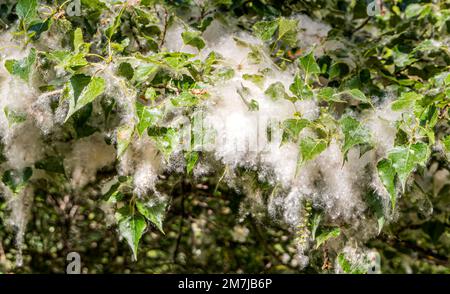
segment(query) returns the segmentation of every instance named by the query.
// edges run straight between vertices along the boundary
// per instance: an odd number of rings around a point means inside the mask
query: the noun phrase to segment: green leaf
[[[423,96],[415,92],[403,92],[398,100],[394,101],[391,105],[391,109],[395,111],[405,110],[406,109],[410,109],[415,105],[416,101],[420,100]]]
[[[384,209],[384,205],[382,197],[375,191],[373,190],[366,194],[365,195],[366,201],[369,209],[374,215],[377,219],[378,227],[378,234],[380,234],[383,228],[385,222]],[[393,171],[393,177],[395,177],[395,171]],[[380,168],[384,170],[384,167]]]
[[[74,39],[73,43],[75,51],[77,51],[77,53],[83,44],[84,44],[83,35],[81,28],[77,28],[74,32]]]
[[[36,51],[33,47],[30,51],[29,55],[25,58],[21,60],[6,60],[5,63],[5,67],[8,71],[10,74],[19,76],[19,77],[25,81],[29,81],[30,74],[36,61]]]
[[[346,258],[344,253],[340,253],[338,256],[338,262],[344,272],[350,274],[362,274],[367,273],[367,269],[364,268],[358,265],[352,264],[351,265],[350,261]]]
[[[84,53],[75,53],[75,54],[70,51],[66,50],[60,50],[62,51],[57,51],[51,52],[47,54],[48,58],[57,62],[57,66],[61,68],[70,72],[77,69],[87,65],[89,64],[86,59]]]
[[[339,99],[340,98],[336,95],[335,94],[335,89],[330,87],[324,87],[319,90],[317,94],[317,98],[328,102],[336,102],[340,103],[344,102],[343,100]]]
[[[243,79],[248,80],[252,82],[256,85],[260,87],[260,88],[263,87],[264,83],[264,76],[260,74],[244,74],[243,77]]]
[[[69,99],[69,111],[66,117],[65,122],[76,112],[89,103],[93,101],[104,92],[106,84],[104,79],[100,77],[92,77],[81,74],[72,77],[69,82],[66,86],[65,92],[67,93]]]
[[[390,197],[391,202],[391,206],[393,210],[395,209],[396,201],[395,181],[396,171],[394,168],[390,159],[383,159],[378,162],[377,166],[378,174],[382,183],[386,189]]]
[[[50,156],[46,158],[36,162],[35,164],[35,168],[44,170],[50,172],[65,174],[64,164],[63,162],[64,158],[55,156]]]
[[[153,125],[162,117],[162,113],[159,109],[146,106],[139,102],[136,102],[136,109],[137,115],[139,120],[137,125],[136,126],[137,131],[140,137],[144,133],[147,128]]]
[[[340,77],[341,73],[341,67],[342,63],[336,63],[332,64],[329,70],[329,80],[331,80],[337,77]]]
[[[81,28],[77,28],[74,32],[74,37],[73,44],[75,52],[76,53],[81,53],[85,54],[90,52],[89,51],[91,44],[89,43],[85,43],[84,40],[82,30]]]
[[[368,151],[371,146],[371,134],[369,130],[364,127],[355,119],[349,116],[344,116],[340,121],[341,128],[344,135],[344,143],[342,147],[342,151],[344,156],[344,160],[347,160],[348,151],[355,146],[365,145],[370,147],[362,149],[361,147],[361,151]],[[364,154],[361,152],[361,156]]]
[[[281,40],[291,47],[296,46],[297,40],[297,32],[298,20],[281,17],[278,22],[278,40]]]
[[[129,176],[119,176],[117,181],[109,187],[108,191],[103,195],[102,196],[102,200],[107,201],[111,203],[116,203],[122,200],[125,196],[124,194],[132,189],[133,184],[133,177]]]
[[[117,70],[117,73],[121,76],[126,78],[126,79],[130,80],[133,78],[134,74],[134,70],[130,63],[126,62],[122,62],[119,66]]]
[[[317,212],[316,211],[313,215],[311,222],[311,236],[314,241],[316,237],[316,233],[322,218],[322,214]]]
[[[192,54],[185,53],[179,52],[172,52],[169,54],[163,59],[166,65],[170,68],[176,72],[178,72],[182,70],[186,70],[186,67],[192,63],[189,59],[193,58],[196,55]]]
[[[36,22],[34,20],[30,26],[29,25],[28,32],[31,32],[30,35],[31,36],[33,40],[38,40],[43,32],[47,31],[50,27],[53,22],[53,20],[54,19],[50,18],[44,21],[40,21]]]
[[[310,137],[306,137],[300,141],[300,148],[301,162],[305,162],[313,159],[323,151],[326,149],[327,145],[327,141],[323,139],[317,139]]]
[[[288,141],[292,141],[296,142],[298,139],[299,134],[305,127],[309,126],[311,122],[309,120],[305,119],[288,119],[283,122],[282,126],[283,128],[282,143],[284,143]]]
[[[198,152],[193,152],[187,152],[185,155],[186,162],[186,166],[187,174],[189,175],[192,171],[195,166],[196,162],[197,163],[199,156]]]
[[[190,31],[186,31],[181,34],[183,41],[185,45],[189,45],[194,47],[198,49],[199,50],[203,49],[205,46],[205,42],[203,38],[201,37],[201,33],[199,32]]]
[[[414,4],[411,4],[406,7],[405,14],[406,17],[409,18],[417,17],[425,8],[426,7],[420,4],[412,3]]]
[[[120,182],[116,182],[118,183],[114,183],[104,195],[102,195],[102,200],[112,203],[116,203],[121,200],[122,200],[124,195],[122,194],[120,190],[121,184]]]
[[[259,110],[259,104],[256,100],[252,99],[250,100],[252,101],[247,101],[251,98],[249,98],[250,94],[250,89],[246,87],[241,84],[241,87],[236,90],[239,95],[244,103],[248,108],[249,111],[255,111]]]
[[[2,178],[2,182],[15,194],[19,193],[26,185],[31,177],[33,173],[33,171],[31,167],[27,167],[22,170],[8,170],[4,172]]]
[[[248,104],[249,111],[258,111],[259,109],[259,103],[255,100],[253,99],[252,98]]]
[[[315,60],[313,53],[314,52],[310,52],[310,53],[300,58],[299,62],[300,67],[302,68],[306,75],[317,74],[321,73],[320,72],[320,68],[316,61]]]
[[[191,107],[196,105],[199,103],[199,99],[194,95],[187,91],[184,91],[177,96],[173,98],[171,98],[171,103],[176,107]]]
[[[342,253],[341,252],[338,256],[338,262],[341,267],[345,273],[350,273],[351,271],[351,265],[345,257],[346,256]]]
[[[264,93],[270,98],[275,101],[281,98],[285,98],[285,99],[289,97],[286,93],[284,85],[280,82],[276,82],[274,83],[273,83],[266,89]]]
[[[257,37],[263,41],[269,41],[273,36],[278,27],[278,22],[276,21],[261,21],[256,23],[253,27],[253,31]]]
[[[145,202],[138,201],[136,204],[137,207],[139,212],[149,221],[153,224],[164,234],[166,234],[164,232],[162,223],[164,218],[165,213],[167,204],[166,202],[161,202],[153,201]]]
[[[365,103],[372,105],[371,102],[371,101],[363,92],[358,89],[350,89],[352,90],[347,90],[335,95],[347,95],[351,97],[352,99]]]
[[[28,116],[24,113],[20,113],[9,109],[9,107],[5,106],[3,110],[4,110],[5,117],[6,117],[8,121],[8,125],[11,126],[14,124],[18,124],[26,121],[27,117]]]
[[[251,50],[247,56],[248,62],[251,64],[259,64],[262,62],[263,58],[260,51],[262,49],[258,46],[252,45],[250,46]]]
[[[293,82],[290,86],[289,88],[292,93],[296,96],[301,99],[310,99],[313,97],[313,93],[310,89],[304,82],[300,75],[296,74]]]
[[[172,128],[160,127],[148,127],[148,134],[155,142],[159,150],[163,153],[166,158],[168,158],[172,152],[174,147],[179,141],[179,135],[176,129]]]
[[[125,5],[120,11],[116,17],[114,19],[111,25],[105,30],[105,35],[110,41],[119,28],[121,24],[121,18],[123,13],[125,9]]]
[[[132,250],[134,260],[137,260],[138,247],[140,240],[144,233],[147,226],[146,222],[143,216],[139,215],[131,215],[123,218],[119,221],[119,232],[121,237],[125,239]]]
[[[398,146],[394,148],[388,152],[388,158],[392,161],[392,166],[395,170],[399,178],[403,192],[405,189],[406,180],[417,165],[424,165],[428,159],[430,155],[430,151],[428,145],[419,141],[418,143],[412,144],[408,146]]]
[[[29,23],[37,17],[38,0],[19,0],[16,6],[16,13],[19,18],[24,21],[24,23],[28,25]]]
[[[317,249],[324,243],[328,240],[332,238],[335,238],[339,236],[341,232],[339,228],[335,228],[330,230],[322,232],[316,238],[316,249]]]
[[[145,81],[148,80],[152,80],[154,76],[155,76],[159,69],[159,66],[157,66],[150,64],[146,64],[138,66],[135,70],[133,78],[136,82],[140,83]]]
[[[229,67],[221,67],[216,73],[217,77],[224,80],[228,80],[234,77],[235,73],[234,69],[233,69]]]
[[[78,140],[80,138],[86,137],[91,135],[98,130],[98,129],[89,125],[88,122],[91,117],[93,109],[93,107],[92,103],[88,103],[85,107],[82,108],[78,111],[72,116],[72,124],[76,132]]]

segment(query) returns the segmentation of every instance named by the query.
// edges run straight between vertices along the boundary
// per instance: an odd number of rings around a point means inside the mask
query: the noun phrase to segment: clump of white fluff
[[[141,138],[135,138],[130,145],[124,154],[121,156],[119,164],[119,175],[133,175],[135,191],[134,192],[139,196],[144,196],[150,192],[158,194],[155,187],[158,179],[158,175],[161,171],[162,158],[154,144],[148,136],[146,134]]]
[[[210,49],[219,53],[225,64],[232,67],[236,75],[231,79],[217,85],[209,90],[212,97],[205,118],[205,124],[213,128],[220,136],[216,138],[215,153],[217,159],[230,166],[255,166],[260,152],[271,152],[266,136],[266,130],[271,122],[280,122],[293,116],[294,108],[290,102],[280,97],[277,101],[273,101],[264,94],[264,90],[273,83],[280,82],[284,85],[287,91],[293,78],[291,73],[280,71],[268,58],[263,58],[261,64],[254,64],[247,59],[250,48],[238,45],[232,35],[223,36]],[[263,87],[259,87],[253,83],[244,79],[244,74],[258,74],[258,71],[268,68],[272,69],[272,74],[265,74]],[[239,34],[239,39],[256,46],[262,44],[251,35]],[[259,111],[250,111],[248,105],[250,98],[258,103]],[[249,93],[248,97],[242,97],[239,93],[245,87]],[[263,56],[265,49],[260,49]]]
[[[87,184],[95,180],[97,171],[104,167],[111,165],[114,161],[116,156],[116,150],[112,145],[108,145],[101,134],[96,133],[88,137],[77,140],[73,145],[72,150],[67,156],[64,161],[64,164],[67,169],[67,171],[71,176],[71,183],[74,188],[81,188]]]
[[[44,135],[49,135],[54,129],[56,123],[61,124],[65,117],[67,110],[62,108],[68,108],[62,106],[58,107],[54,113],[51,106],[52,102],[56,102],[60,99],[61,91],[59,90],[55,91],[43,94],[38,97],[35,102],[30,105],[28,112],[29,116],[33,119],[36,126],[41,130]],[[64,114],[60,113],[63,109]]]
[[[25,49],[20,49],[9,32],[0,35],[0,42],[2,46],[0,53],[2,64],[0,67],[0,135],[3,139],[5,146],[5,154],[8,159],[8,164],[15,169],[21,169],[31,165],[42,156],[43,150],[43,145],[40,136],[40,132],[35,128],[27,114],[29,107],[37,97],[37,92],[30,84],[25,82],[17,77],[10,75],[4,67],[4,60],[9,59],[21,59],[27,56],[29,50]],[[6,116],[5,109],[25,117],[27,121],[18,123],[10,122]]]
[[[32,188],[28,187],[24,189],[17,194],[13,194],[2,184],[0,184],[0,189],[4,191],[3,195],[5,198],[7,206],[10,211],[10,216],[7,220],[8,225],[9,225],[15,229],[15,240],[17,249],[16,260],[16,265],[20,267],[23,262],[22,255],[22,251],[26,229],[26,227],[30,217],[30,212],[33,201],[34,194]]]
[[[348,161],[344,162],[343,154],[339,145],[334,141],[323,153],[318,156],[316,160],[310,163],[315,165],[314,168],[318,168],[318,174],[316,178],[316,190],[314,194],[313,199],[322,206],[329,216],[333,219],[342,218],[348,221],[359,217],[363,213],[365,206],[361,198],[361,193],[365,187],[359,187],[359,183],[364,183],[366,180],[365,168],[368,163],[367,154],[358,159],[359,154],[358,150],[351,150],[348,155]]]
[[[155,191],[155,186],[158,178],[154,166],[148,162],[139,164],[134,174],[134,179],[135,193],[140,196],[146,194],[151,190]]]
[[[386,100],[379,106],[373,111],[367,113],[363,119],[366,122],[365,125],[370,131],[377,149],[377,155],[381,157],[385,156],[387,151],[391,149],[394,145],[395,138],[397,131],[395,124],[401,117],[401,112],[396,112],[391,109],[392,98],[388,96]]]
[[[322,22],[311,19],[308,15],[300,14],[293,18],[299,20],[298,27],[299,31],[297,39],[301,41],[301,48],[309,48],[312,46],[321,44],[323,40],[327,37],[328,33],[331,29],[329,25]]]

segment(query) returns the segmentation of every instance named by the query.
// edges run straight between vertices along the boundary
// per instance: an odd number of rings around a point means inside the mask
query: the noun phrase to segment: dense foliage
[[[387,1],[339,0],[282,1],[214,0],[76,0],[72,1],[6,0],[0,1],[0,273],[65,272],[67,253],[79,252],[85,273],[210,273],[215,272],[328,273],[450,273],[450,168],[448,161],[450,154],[450,2],[442,1],[391,0]]]

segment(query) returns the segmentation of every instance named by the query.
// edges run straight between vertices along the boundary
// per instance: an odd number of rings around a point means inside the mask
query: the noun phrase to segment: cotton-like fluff
[[[230,34],[222,37],[219,41],[211,46],[211,50],[217,52],[222,58],[221,64],[233,68],[236,76],[209,89],[211,97],[205,120],[206,125],[210,126],[218,134],[216,138],[215,149],[216,158],[221,159],[223,163],[233,166],[247,166],[256,165],[261,152],[267,152],[271,150],[268,144],[266,132],[271,123],[278,123],[293,116],[295,109],[290,102],[280,97],[275,102],[265,95],[264,90],[275,82],[281,82],[287,91],[292,80],[290,73],[280,71],[268,58],[262,58],[261,64],[254,64],[248,60],[249,47],[238,44],[234,39],[234,35]],[[252,82],[243,78],[245,74],[256,74],[267,68],[271,70],[271,74],[265,74],[262,88]],[[262,45],[259,41],[250,35],[240,34],[236,36],[243,41],[256,46]],[[252,98],[258,105],[258,111],[252,111],[248,106]],[[261,49],[262,57],[266,53]]]
[[[42,156],[43,146],[40,136],[40,131],[35,128],[27,114],[28,108],[38,96],[37,92],[30,85],[30,83],[25,82],[17,77],[10,74],[4,67],[3,61],[0,67],[0,135],[3,139],[5,146],[5,152],[8,159],[8,164],[15,169],[21,169],[31,165]],[[17,44],[13,40],[13,36],[8,32],[0,35],[0,42],[3,46],[0,52],[2,59],[20,59],[25,58],[28,54],[28,49],[19,49]],[[5,112],[6,108],[10,112],[27,119],[23,122],[19,122],[9,121]]]
[[[0,113],[0,135],[3,137],[8,137],[8,135],[14,132],[14,128],[11,128],[4,112],[5,107],[10,111],[17,112],[21,114],[25,114],[29,105],[36,99],[37,95],[36,91],[30,86],[30,84],[9,73],[4,66],[4,60],[14,59],[19,60],[27,56],[30,51],[26,48],[19,47],[19,44],[14,41],[13,36],[10,32],[6,32],[0,35],[0,42],[1,46],[0,51],[0,58],[1,62],[0,67],[0,109],[2,110]]]
[[[364,116],[362,120],[371,133],[377,153],[377,157],[383,157],[386,155],[387,151],[393,148],[394,144],[395,138],[397,131],[395,124],[401,117],[401,112],[396,112],[391,109],[391,104],[393,100],[388,98],[380,105],[373,111],[369,112]]]
[[[156,182],[158,178],[155,170],[153,165],[149,163],[141,163],[137,168],[134,174],[134,181],[135,191],[137,195],[144,195],[150,191],[155,189]]]
[[[365,189],[359,187],[360,184],[367,181],[364,168],[368,162],[361,158],[358,159],[359,153],[354,148],[348,155],[348,160],[344,165],[344,158],[340,146],[334,142],[321,154],[317,158],[312,164],[319,166],[319,173],[316,179],[317,183],[317,190],[314,194],[314,198],[325,210],[330,217],[334,219],[338,218],[342,218],[348,222],[362,214],[365,208],[364,204],[361,197],[361,192]]]
[[[5,146],[5,155],[8,160],[8,165],[15,169],[19,170],[32,165],[44,156],[45,146],[41,139],[40,130],[35,127],[30,122],[25,122],[16,127],[14,133],[5,138],[6,145]]]
[[[52,92],[46,93],[39,96],[36,101],[31,104],[28,110],[28,114],[33,120],[35,124],[41,131],[43,135],[47,135],[53,132],[56,124],[61,124],[65,118],[67,111],[67,105],[62,105],[56,108],[56,111],[52,110],[51,103],[58,103],[61,93],[60,89]]]
[[[158,194],[155,187],[158,179],[158,175],[161,171],[162,158],[154,144],[148,136],[145,135],[141,138],[136,138],[121,157],[119,164],[119,174],[126,176],[132,175],[135,189],[134,191],[137,195],[142,197],[150,193],[154,193]]]
[[[72,150],[63,161],[68,173],[71,175],[71,183],[74,188],[82,188],[87,184],[95,180],[97,171],[114,163],[116,156],[116,150],[112,145],[108,145],[101,134],[96,133],[88,137],[77,140],[73,145]]]
[[[298,26],[299,32],[297,38],[301,43],[301,48],[309,48],[313,46],[318,45],[327,37],[328,33],[332,29],[329,25],[319,21],[311,19],[308,15],[300,14],[293,17],[299,20]]]
[[[32,188],[28,187],[24,189],[17,194],[13,194],[4,186],[0,183],[0,189],[4,191],[4,196],[6,200],[7,206],[10,211],[10,215],[7,221],[8,225],[12,226],[15,230],[15,240],[17,249],[16,260],[16,265],[20,267],[23,262],[22,251],[26,229],[26,227],[30,217],[30,213],[33,202],[34,193]]]
[[[298,159],[298,146],[294,143],[287,143],[280,145],[280,140],[275,140],[268,144],[267,147],[261,155],[261,159],[264,167],[261,172],[272,185],[280,184],[282,187],[286,188],[290,187],[295,176]]]

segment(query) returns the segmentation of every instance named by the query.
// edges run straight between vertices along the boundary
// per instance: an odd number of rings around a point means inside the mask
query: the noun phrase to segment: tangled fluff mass
[[[221,176],[222,170],[215,170],[218,161],[226,167],[224,182],[258,200],[259,195],[250,189],[243,188],[234,172],[237,167],[244,167],[257,172],[259,178],[270,183],[275,188],[269,200],[267,209],[274,220],[288,224],[294,232],[303,220],[303,206],[307,200],[315,207],[323,210],[325,223],[341,226],[341,238],[331,241],[330,245],[352,253],[348,258],[361,259],[364,242],[378,234],[377,219],[368,216],[364,195],[373,188],[383,198],[385,213],[391,220],[395,216],[389,211],[389,197],[376,172],[376,164],[393,145],[396,132],[395,123],[402,115],[390,109],[391,96],[373,97],[375,108],[359,113],[351,113],[371,131],[374,148],[361,156],[358,148],[353,148],[348,155],[348,160],[344,161],[339,140],[334,139],[323,153],[314,159],[297,168],[299,146],[294,143],[281,144],[282,129],[274,133],[270,142],[265,139],[265,122],[281,122],[292,117],[297,110],[304,118],[312,120],[320,116],[320,107],[315,99],[295,102],[295,109],[290,101],[284,99],[272,100],[264,94],[264,89],[275,82],[281,82],[288,90],[298,68],[293,64],[282,70],[270,60],[267,46],[250,34],[215,20],[202,35],[207,45],[196,58],[204,59],[212,50],[223,57],[223,63],[233,68],[236,74],[231,79],[215,84],[202,85],[210,96],[200,104],[204,117],[204,125],[216,134],[215,140],[208,152],[213,155],[199,161],[193,171],[194,177],[213,175]],[[96,100],[90,124],[100,129],[92,135],[75,141],[65,142],[59,132],[67,112],[67,105],[62,102],[54,112],[49,105],[54,101],[58,101],[60,93],[43,93],[39,91],[39,76],[35,74],[28,84],[7,72],[2,63],[0,70],[0,109],[6,108],[27,114],[27,121],[10,126],[4,112],[0,112],[0,135],[4,144],[7,161],[0,166],[4,170],[9,168],[20,169],[31,166],[47,154],[54,152],[64,155],[64,165],[70,180],[69,187],[75,194],[88,184],[96,181],[96,172],[103,168],[115,166],[118,175],[133,175],[135,193],[142,196],[153,192],[156,197],[169,198],[156,188],[158,181],[164,181],[164,177],[157,176],[169,172],[184,173],[186,163],[179,145],[168,159],[162,156],[149,136],[135,136],[125,153],[116,162],[117,152],[113,144],[107,144],[105,138],[116,138],[116,130],[106,130],[99,118],[103,111]],[[118,64],[113,61],[98,74],[107,82],[105,94],[117,100],[121,115],[120,125],[135,125],[138,120],[135,109],[136,91],[126,85],[126,80],[116,74]],[[299,46],[305,50],[313,48],[316,58],[341,45],[326,41],[329,26],[303,15],[295,15],[299,22]],[[33,189],[31,184],[17,196],[12,194],[6,186],[0,183],[1,195],[7,199],[11,210],[9,223],[17,228],[17,242],[19,247],[22,242],[29,211],[33,201]],[[181,34],[185,29],[184,24],[176,22],[168,28],[164,43],[167,50],[197,53],[197,49],[182,44]],[[0,34],[1,54],[2,59],[20,59],[28,55],[29,46],[19,51],[11,31]],[[37,49],[48,50],[62,49],[59,35],[51,35],[51,30],[34,45]],[[235,38],[267,48],[261,52],[262,62],[254,65],[248,58],[249,48],[236,43]],[[250,111],[237,92],[241,86],[247,87],[259,106],[259,111]],[[309,241],[298,245],[298,260],[301,267],[308,265]],[[267,68],[263,85],[259,86],[243,78],[243,74],[256,74]],[[183,112],[175,108],[168,110],[174,114],[166,126],[175,126],[183,121]],[[249,142],[255,138],[258,142],[258,149],[249,151]],[[47,176],[45,172],[36,170],[31,180]],[[312,135],[305,128],[299,136]],[[42,74],[54,74],[57,79],[59,72]]]

